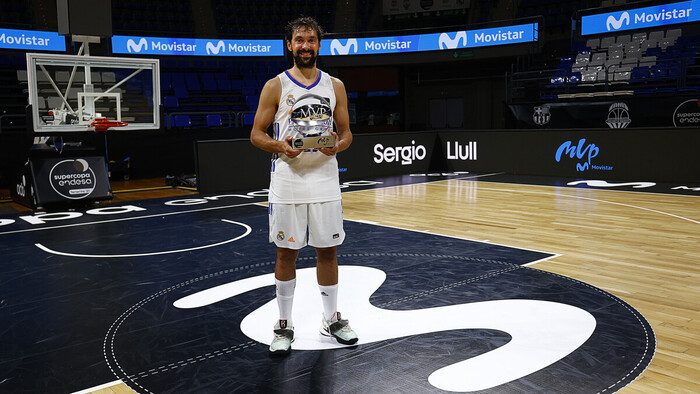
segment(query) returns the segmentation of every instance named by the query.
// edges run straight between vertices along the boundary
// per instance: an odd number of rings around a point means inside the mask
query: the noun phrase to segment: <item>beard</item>
[[[312,51],[298,51],[296,55],[293,56],[294,61],[295,65],[299,68],[312,68],[315,66],[317,55]],[[312,55],[308,58],[302,58],[300,53],[309,53]]]

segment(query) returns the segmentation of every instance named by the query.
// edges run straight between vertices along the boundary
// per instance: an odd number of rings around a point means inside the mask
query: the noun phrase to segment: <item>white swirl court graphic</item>
[[[596,327],[596,319],[585,310],[564,303],[523,299],[498,300],[410,310],[395,310],[379,308],[370,303],[370,298],[386,279],[386,273],[379,269],[362,266],[339,266],[343,291],[354,295],[352,302],[339,301],[339,307],[351,320],[353,328],[360,334],[360,344],[373,343],[415,335],[453,330],[490,328],[508,333],[512,338],[507,344],[481,355],[439,368],[430,374],[428,380],[431,385],[443,390],[464,392],[489,389],[534,373],[558,361],[577,349],[591,336]],[[183,309],[201,308],[259,288],[274,285],[274,277],[271,273],[239,280],[197,292],[174,301],[174,306]],[[294,308],[295,335],[294,350],[321,350],[345,347],[337,343],[328,341],[318,335],[318,314],[309,312],[312,308]],[[245,317],[241,323],[241,329],[246,336],[264,345],[271,341],[270,321],[274,321],[277,311],[277,302],[273,299]],[[297,289],[295,296],[295,305],[315,305],[320,303],[316,286],[316,268],[297,269]]]

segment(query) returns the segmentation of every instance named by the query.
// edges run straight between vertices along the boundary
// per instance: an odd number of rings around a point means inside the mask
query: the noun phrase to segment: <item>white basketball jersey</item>
[[[270,203],[281,203],[290,204],[323,202],[341,199],[339,183],[338,164],[335,156],[327,156],[314,148],[303,152],[295,158],[290,158],[283,154],[273,154],[271,166],[271,175],[269,199]],[[273,139],[284,140],[289,136],[296,138],[301,136],[297,126],[291,120],[290,113],[297,100],[309,95],[320,97],[330,104],[331,109],[335,111],[336,99],[331,77],[327,74],[319,70],[319,75],[315,82],[310,85],[306,86],[294,79],[287,70],[277,76],[281,82],[281,94],[274,120],[273,129]],[[333,119],[331,118],[328,125],[331,131]]]

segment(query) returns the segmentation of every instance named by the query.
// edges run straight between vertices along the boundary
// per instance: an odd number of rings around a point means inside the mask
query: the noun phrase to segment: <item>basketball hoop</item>
[[[106,132],[109,128],[114,127],[123,127],[128,125],[128,122],[116,121],[112,121],[105,118],[97,118],[89,125],[97,132]]]

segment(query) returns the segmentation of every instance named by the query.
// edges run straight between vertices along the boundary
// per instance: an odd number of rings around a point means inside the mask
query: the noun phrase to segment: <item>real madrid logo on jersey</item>
[[[291,107],[292,106],[294,105],[296,100],[292,94],[287,95],[286,104]]]

